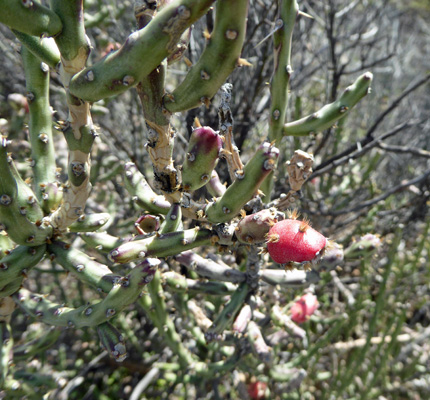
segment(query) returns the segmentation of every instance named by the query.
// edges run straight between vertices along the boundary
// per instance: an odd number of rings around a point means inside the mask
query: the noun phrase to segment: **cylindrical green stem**
[[[52,131],[52,117],[49,99],[49,69],[48,65],[40,61],[31,51],[24,47],[21,52],[23,58],[26,81],[27,97],[29,105],[30,119],[29,124],[30,142],[31,142],[34,177],[36,188],[36,194],[47,214],[51,209],[55,209],[61,199],[59,195],[59,191],[51,190],[51,193],[47,192],[47,188],[54,188],[47,185],[56,183],[56,171],[55,154]]]
[[[183,251],[204,245],[211,245],[211,239],[215,234],[210,230],[197,228],[182,231],[169,233],[160,235],[156,235],[143,239],[136,240],[128,242],[111,251],[110,257],[114,262],[125,263],[141,258],[148,257],[165,257],[175,255]]]
[[[72,94],[86,101],[94,102],[106,97],[124,92],[139,82],[159,65],[168,55],[174,51],[182,33],[193,23],[207,12],[214,0],[177,0],[165,6],[145,28],[131,34],[119,50],[111,53],[101,60],[76,75],[71,81],[70,88]]]
[[[55,256],[55,260],[67,271],[83,282],[92,287],[107,293],[111,290],[114,284],[121,279],[121,276],[115,275],[107,266],[92,259],[84,253],[62,242],[54,242],[48,246],[48,251]]]
[[[26,0],[0,0],[0,7],[1,11],[0,16],[0,22],[6,24],[12,29],[34,36],[53,36],[59,34],[62,29],[62,23],[58,15],[47,7],[43,6],[36,1]]]
[[[186,110],[197,107],[209,101],[215,94],[238,64],[239,59],[243,43],[245,36],[248,0],[218,0],[216,4],[215,26],[207,45],[198,62],[191,69],[184,80],[172,94],[165,97],[165,108],[172,113]]]
[[[85,305],[78,308],[72,308],[50,302],[44,295],[34,294],[23,288],[17,293],[13,295],[15,302],[26,312],[35,318],[47,324],[58,326],[75,327],[96,326],[109,320],[129,305],[135,302],[139,297],[145,285],[150,282],[159,263],[157,259],[148,259],[131,270],[130,274],[118,281],[103,300],[95,304]]]
[[[53,38],[42,38],[35,36],[30,35],[14,30],[13,32],[22,44],[35,56],[42,62],[46,63],[50,68],[56,69],[60,61],[60,54],[57,46]]]
[[[205,212],[209,221],[215,223],[227,222],[236,216],[242,208],[256,193],[261,183],[275,167],[279,154],[279,150],[266,142],[260,146],[250,161],[246,165],[243,170],[243,174],[230,185],[222,197],[211,203],[207,206]]]
[[[342,95],[334,102],[326,105],[318,111],[299,120],[285,124],[282,130],[284,136],[304,136],[332,127],[338,120],[342,118],[368,93],[373,77],[372,73],[368,72],[360,76],[353,84],[346,88]]]

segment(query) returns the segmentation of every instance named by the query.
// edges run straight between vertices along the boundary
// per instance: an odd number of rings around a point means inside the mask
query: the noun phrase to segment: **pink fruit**
[[[248,388],[248,392],[250,399],[255,400],[261,400],[265,398],[265,397],[267,386],[266,382],[256,381],[249,384],[247,390]]]
[[[308,222],[291,219],[286,219],[273,225],[267,236],[268,239],[267,246],[268,251],[272,259],[276,262],[282,264],[293,262],[298,262],[298,263],[315,261],[323,252],[327,243],[327,239],[321,234],[311,227]]]
[[[290,310],[291,314],[291,320],[299,324],[307,321],[307,320],[315,311],[319,307],[319,303],[316,296],[310,293],[307,293],[301,297],[298,301],[294,303]]]

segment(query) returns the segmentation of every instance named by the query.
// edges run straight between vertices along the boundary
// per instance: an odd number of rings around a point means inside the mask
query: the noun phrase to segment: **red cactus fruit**
[[[322,234],[311,228],[308,222],[291,219],[286,219],[273,225],[267,236],[267,249],[272,259],[276,262],[282,264],[293,262],[315,262],[322,254],[327,244],[327,240]]]
[[[259,400],[264,399],[266,398],[266,394],[267,384],[264,382],[260,381],[257,381],[250,383],[247,388],[249,396],[252,400]]]
[[[309,317],[313,314],[318,307],[319,303],[316,296],[310,293],[306,293],[308,294],[303,295],[299,300],[294,303],[290,310],[291,314],[291,320],[299,324],[306,322]]]

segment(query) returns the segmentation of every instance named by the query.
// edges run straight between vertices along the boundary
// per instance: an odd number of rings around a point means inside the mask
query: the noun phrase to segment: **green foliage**
[[[136,2],[133,14],[131,2],[55,0],[3,2],[0,31],[4,74],[0,71],[0,106],[0,355],[1,359],[0,396],[12,399],[209,398],[255,399],[251,384],[264,381],[262,398],[321,399],[425,398],[429,396],[428,350],[423,344],[429,332],[429,176],[429,150],[426,90],[430,80],[423,25],[391,1],[354,2],[328,1],[321,2],[218,0],[143,0]],[[279,266],[266,253],[265,235],[272,224],[286,216],[296,218],[293,208],[308,216],[313,227],[331,239],[319,263]],[[317,295],[320,308],[300,325],[291,309],[306,291]],[[412,26],[413,45],[397,32],[396,23]],[[211,134],[196,138],[200,126],[212,128]]]

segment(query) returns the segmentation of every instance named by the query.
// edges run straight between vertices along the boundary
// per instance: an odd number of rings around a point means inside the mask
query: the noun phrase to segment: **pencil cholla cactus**
[[[229,296],[225,306],[211,315],[203,310],[203,302],[190,300],[190,332],[208,342],[225,338],[238,326],[242,328],[233,337],[238,346],[251,346],[256,358],[270,369],[274,357],[258,323],[259,288],[310,284],[309,274],[297,263],[294,276],[270,266],[271,262],[263,251],[269,230],[284,226],[285,195],[270,201],[279,158],[285,161],[279,149],[281,138],[288,135],[301,136],[325,129],[347,114],[369,90],[372,74],[368,72],[357,78],[338,100],[307,117],[293,122],[285,122],[288,97],[288,83],[292,73],[291,40],[294,24],[300,14],[296,0],[280,1],[274,44],[273,76],[267,135],[244,164],[234,143],[234,122],[230,103],[235,83],[223,86],[236,67],[251,65],[240,56],[246,36],[247,12],[254,3],[247,0],[207,0],[139,1],[134,9],[138,30],[131,32],[122,45],[98,60],[89,60],[91,46],[86,35],[83,0],[51,0],[49,6],[35,1],[11,0],[3,3],[0,21],[11,29],[20,43],[26,82],[29,114],[29,141],[31,145],[31,184],[21,176],[11,145],[14,139],[5,134],[0,141],[0,220],[1,224],[0,297],[0,326],[3,336],[10,339],[2,348],[3,382],[7,388],[17,384],[7,371],[12,362],[10,349],[13,344],[10,317],[16,305],[32,318],[51,326],[71,328],[96,328],[103,346],[117,362],[126,359],[125,339],[115,326],[115,319],[133,303],[138,302],[182,367],[198,376],[229,372],[244,353],[236,351],[218,362],[211,364],[183,341],[169,311],[164,293],[175,292],[180,296],[198,294],[210,304],[214,295]],[[101,130],[95,126],[91,112],[93,103],[129,91],[137,89],[146,123],[148,157],[152,163],[153,175],[130,159],[123,166],[123,184],[139,211],[135,216],[137,235],[130,229],[128,238],[115,236],[115,229],[103,230],[112,223],[110,213],[86,214],[85,209],[91,190],[91,152]],[[94,289],[90,302],[74,307],[44,293],[33,293],[37,286],[26,282],[32,268],[54,259],[64,270],[86,287]],[[213,9],[214,29],[206,34],[206,45],[195,64],[184,58],[189,67],[182,82],[170,93],[166,92],[167,61],[178,60],[184,56],[192,25]],[[211,102],[221,88],[222,101],[218,111],[220,126],[202,126],[197,122],[189,140],[182,166],[177,163],[178,147],[176,132],[187,128],[174,125],[173,115],[198,107],[215,107]],[[64,88],[68,119],[54,123],[64,137],[68,148],[67,181],[59,181],[49,91],[51,70],[56,70]],[[288,198],[294,197],[311,174],[312,155],[297,151],[289,166],[291,189]],[[226,264],[217,254],[237,254],[248,248],[247,258],[241,269]],[[283,329],[281,314],[288,312],[280,308],[274,318],[279,329]],[[228,177],[217,173],[217,165],[224,163],[228,169]],[[187,277],[179,273],[178,263],[191,271]],[[288,374],[278,375],[276,379],[289,379]],[[151,222],[151,228],[144,228],[145,219]],[[206,186],[210,196],[199,190]],[[122,269],[113,264],[126,264]],[[211,259],[200,257],[210,253]]]

